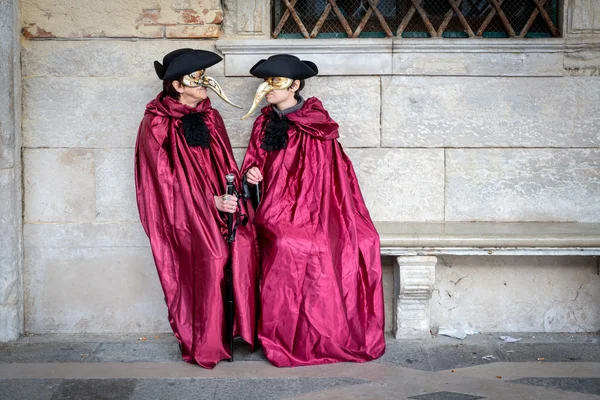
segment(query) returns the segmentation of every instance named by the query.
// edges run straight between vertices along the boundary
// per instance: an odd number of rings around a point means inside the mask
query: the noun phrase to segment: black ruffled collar
[[[280,150],[287,146],[288,138],[288,133],[287,133],[290,123],[286,115],[292,113],[301,109],[304,104],[304,100],[300,97],[300,101],[295,105],[284,110],[280,110],[273,106],[272,111],[269,115],[269,121],[267,122],[261,146],[262,149],[268,151]]]
[[[286,147],[288,139],[288,135],[287,131],[289,127],[289,121],[286,117],[275,112],[271,112],[269,121],[266,123],[265,133],[262,140],[261,149],[268,151],[280,150]]]
[[[205,113],[201,112],[196,112],[185,115],[181,118],[183,129],[183,134],[186,140],[187,144],[191,147],[199,146],[203,148],[208,148],[210,145],[210,132],[204,120]]]

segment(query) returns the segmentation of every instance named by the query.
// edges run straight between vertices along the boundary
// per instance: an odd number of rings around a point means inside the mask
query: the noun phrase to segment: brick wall
[[[221,25],[223,21],[223,10],[219,0],[159,0],[155,1],[139,0],[117,1],[118,0],[91,1],[41,0],[37,1],[26,0],[21,2],[22,20],[22,33],[28,39],[45,38],[218,38],[221,34]]]

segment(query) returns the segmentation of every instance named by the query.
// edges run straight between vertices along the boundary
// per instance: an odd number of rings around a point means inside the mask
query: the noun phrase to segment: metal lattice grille
[[[407,37],[557,37],[561,35],[556,27],[557,21],[557,0],[274,0],[274,38],[285,38],[302,37],[306,38],[357,37],[390,37],[394,36]]]

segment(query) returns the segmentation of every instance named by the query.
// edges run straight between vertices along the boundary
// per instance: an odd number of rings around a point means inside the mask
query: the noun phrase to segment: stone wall
[[[304,93],[319,97],[341,128],[341,141],[353,162],[374,220],[409,221],[600,221],[600,31],[600,6],[595,0],[572,0],[565,3],[563,39],[519,42],[418,41],[384,40],[366,47],[373,55],[353,50],[350,41],[267,41],[265,54],[287,48],[324,66],[322,76],[309,80]],[[25,329],[30,332],[140,332],[168,330],[165,308],[147,240],[138,220],[133,184],[133,145],[145,104],[161,90],[151,63],[171,50],[184,46],[225,52],[225,61],[209,70],[233,101],[249,107],[257,81],[247,76],[246,64],[260,56],[255,39],[266,39],[270,30],[267,1],[198,1],[120,2],[109,0],[82,10],[63,0],[22,1],[23,135]],[[439,308],[432,307],[432,323],[448,324],[471,320],[477,329],[558,331],[599,329],[600,319],[593,315],[584,322],[551,322],[552,313],[562,315],[571,309],[586,309],[598,295],[597,276],[591,273],[593,261],[546,257],[540,262],[553,266],[542,280],[527,280],[528,275],[540,271],[528,258],[470,259],[455,257],[451,262],[454,269],[438,264]],[[484,292],[506,278],[521,281],[519,291],[538,287],[547,300],[542,305],[507,308],[505,313],[522,313],[520,319],[498,322],[477,320],[474,315],[486,307]],[[252,121],[239,121],[243,111],[233,109],[212,95],[213,103],[224,117],[238,161],[243,157]],[[468,290],[481,301],[476,308],[459,300],[451,280],[470,275]],[[18,156],[0,170],[14,186],[19,184]],[[210,40],[218,35],[242,41],[249,54],[238,57],[226,40]],[[386,306],[391,310],[391,267],[386,260]],[[555,291],[552,283],[570,276],[565,293]],[[174,40],[167,37],[200,37],[208,40]],[[11,209],[9,215],[20,215],[20,210]],[[562,298],[576,301],[567,307]],[[454,297],[443,297],[447,289]],[[5,193],[20,193],[12,188]]]
[[[597,304],[600,297],[600,283],[597,260],[590,257],[543,257],[477,256],[466,257],[446,256],[441,258],[436,266],[436,281],[431,303],[431,326],[444,326],[486,332],[596,332],[600,324],[600,309]]]
[[[19,40],[19,25],[18,2],[10,0],[0,0],[0,58],[3,62],[0,66],[0,342],[15,339],[23,332],[22,251],[22,229],[21,206],[22,196],[21,181],[20,134],[21,112],[21,83],[19,56],[20,51]]]

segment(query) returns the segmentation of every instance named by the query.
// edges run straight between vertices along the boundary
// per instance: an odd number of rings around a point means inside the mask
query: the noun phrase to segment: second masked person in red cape
[[[249,73],[264,80],[257,91],[249,116],[265,96],[268,104],[256,119],[242,169],[250,188],[257,183],[261,190],[260,203],[255,210],[255,222],[261,263],[259,340],[267,358],[277,366],[298,366],[340,362],[363,362],[379,358],[385,351],[384,326],[384,310],[379,237],[364,202],[352,164],[338,141],[338,124],[332,120],[320,101],[313,97],[305,100],[299,95],[305,80],[318,74],[318,68],[314,63],[283,54],[259,61]]]
[[[138,133],[135,154],[135,175],[137,200],[141,222],[149,238],[155,262],[167,305],[170,325],[179,342],[183,358],[186,362],[198,364],[206,368],[212,368],[221,360],[231,358],[224,300],[227,289],[225,271],[229,262],[232,267],[235,306],[234,335],[253,345],[256,332],[257,255],[255,238],[251,226],[238,225],[236,238],[230,251],[225,239],[227,232],[226,215],[230,213],[241,214],[235,196],[226,195],[226,175],[231,173],[236,176],[235,183],[239,189],[240,177],[223,121],[218,111],[213,108],[207,94],[207,87],[231,104],[216,81],[205,75],[205,69],[221,61],[221,57],[211,52],[186,48],[173,51],[165,56],[162,63],[155,62],[156,73],[163,82],[163,91],[147,105]]]

